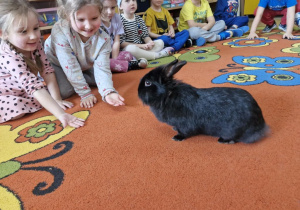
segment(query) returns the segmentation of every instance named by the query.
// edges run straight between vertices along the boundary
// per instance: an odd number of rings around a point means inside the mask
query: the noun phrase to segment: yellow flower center
[[[37,133],[41,133],[45,131],[46,129],[44,126],[42,129],[41,127],[38,131],[37,129]]]

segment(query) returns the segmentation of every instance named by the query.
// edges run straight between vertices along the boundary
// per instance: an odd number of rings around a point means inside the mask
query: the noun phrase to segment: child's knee
[[[154,48],[157,49],[153,51],[159,51],[164,48],[164,41],[160,39],[158,39],[154,41],[155,45]]]
[[[181,31],[181,32],[183,36],[189,36],[189,31],[188,30],[185,30]]]
[[[131,61],[133,58],[133,56],[130,52],[126,51],[120,51],[120,52],[117,59],[120,60]]]
[[[60,89],[61,98],[64,99],[70,98],[75,92],[76,91],[72,88],[66,89],[64,87],[64,90]]]
[[[153,41],[159,40],[162,40],[163,42],[167,42],[169,38],[168,36],[164,35],[163,35],[158,38]]]
[[[155,45],[164,46],[164,44],[163,40],[159,39],[158,39],[154,41],[155,43]]]
[[[226,24],[224,20],[219,20],[218,22],[217,20],[215,24],[219,24],[217,25],[221,28],[225,28],[226,26]]]
[[[131,45],[133,44],[126,46],[124,49],[124,50],[129,52],[134,55],[138,52],[139,48],[135,45]]]
[[[198,27],[192,27],[188,29],[189,35],[191,39],[198,39],[200,37],[200,33],[201,29]]]

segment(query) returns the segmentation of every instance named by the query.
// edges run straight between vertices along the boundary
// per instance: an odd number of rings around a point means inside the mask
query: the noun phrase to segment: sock
[[[232,26],[228,29],[237,29],[239,27],[235,26]]]
[[[199,37],[196,41],[196,45],[198,46],[202,46],[206,43],[206,39],[202,37]]]
[[[233,32],[233,35],[231,36],[236,37],[241,37],[244,33],[244,31],[243,30],[238,28],[239,29],[231,29],[229,30]]]
[[[220,40],[223,40],[231,38],[233,36],[233,32],[229,30],[225,31],[223,31],[218,34],[220,36]]]
[[[157,53],[156,58],[160,58],[170,56],[174,53],[174,48],[170,47],[167,47],[165,48],[159,52]]]
[[[244,34],[245,33],[249,31],[249,26],[243,26],[239,27],[239,29],[243,30]]]

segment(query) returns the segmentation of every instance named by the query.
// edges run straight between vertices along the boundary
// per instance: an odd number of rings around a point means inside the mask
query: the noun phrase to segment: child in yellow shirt
[[[213,42],[221,40],[227,39],[233,36],[233,31],[227,30],[229,31],[224,31],[226,25],[223,20],[215,21],[212,11],[209,4],[206,0],[187,0],[184,5],[180,12],[179,23],[179,28],[178,26],[179,32],[183,30],[188,29],[189,33],[191,39],[196,40],[197,46],[201,46],[208,42]]]
[[[149,34],[152,39],[159,39],[163,40],[165,48],[166,47],[172,47],[176,51],[180,50],[185,44],[186,42],[186,47],[190,47],[192,45],[192,41],[187,39],[189,39],[189,32],[186,30],[182,30],[181,32],[175,33],[173,26],[174,22],[174,20],[170,14],[168,10],[167,10],[161,6],[163,2],[164,1],[158,0],[151,0],[151,7],[148,8],[143,17],[143,18],[148,29]]]

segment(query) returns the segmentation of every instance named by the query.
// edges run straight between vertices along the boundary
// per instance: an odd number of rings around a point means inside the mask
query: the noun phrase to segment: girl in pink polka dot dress
[[[64,127],[68,125],[76,128],[84,125],[84,120],[64,112],[65,109],[73,106],[72,102],[63,101],[60,95],[53,68],[49,64],[45,55],[40,39],[41,38],[36,11],[28,4],[26,0],[11,0],[7,1],[0,1],[0,58],[0,123],[6,122],[10,120],[18,119],[27,113],[32,113],[45,108],[61,121]],[[43,79],[47,85],[45,86]]]

